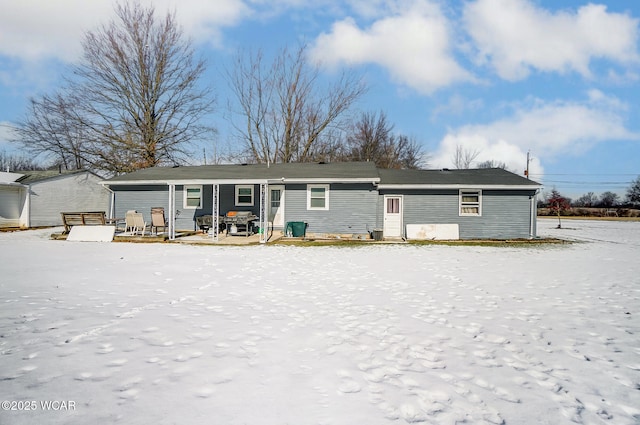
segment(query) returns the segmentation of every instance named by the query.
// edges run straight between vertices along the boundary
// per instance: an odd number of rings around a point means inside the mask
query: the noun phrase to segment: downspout
[[[268,218],[267,214],[268,190],[268,180],[265,180],[265,182],[260,184],[260,196],[259,217],[259,221],[260,231],[262,232],[259,236],[259,244],[266,244],[267,240],[267,226]]]
[[[108,190],[111,194],[110,201],[109,215],[108,219],[113,219],[115,216],[115,192],[109,187],[105,185],[103,185],[104,188]]]
[[[30,222],[31,212],[31,185],[27,185],[26,187],[25,208],[27,215],[25,220],[26,228],[30,228],[31,226]]]
[[[536,237],[534,230],[535,226],[535,222],[537,217],[537,196],[540,190],[541,189],[536,189],[536,190],[533,196],[531,196],[530,215],[530,220],[529,239],[532,239]]]
[[[169,206],[169,212],[168,216],[169,226],[169,240],[175,240],[175,221],[176,217],[175,202],[175,184],[168,184]]]

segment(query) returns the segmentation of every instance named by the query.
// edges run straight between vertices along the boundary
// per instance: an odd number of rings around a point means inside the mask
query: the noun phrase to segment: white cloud
[[[485,134],[483,128],[462,128],[458,132],[446,135],[442,141],[436,154],[430,157],[429,164],[431,168],[454,168],[453,161],[454,155],[459,146],[465,152],[478,154],[471,165],[473,167],[480,163],[487,161],[493,161],[497,163],[504,163],[510,171],[522,175],[526,167],[527,149],[503,139],[493,139]],[[544,171],[540,158],[532,156],[529,166],[529,170],[532,175],[542,175]]]
[[[598,143],[614,140],[640,140],[640,135],[630,131],[625,127],[624,116],[627,106],[616,98],[610,97],[599,91],[590,91],[587,99],[584,103],[559,101],[549,103],[534,100],[523,106],[519,106],[510,117],[484,125],[468,125],[450,131],[441,142],[437,150],[432,156],[430,163],[432,167],[453,167],[452,159],[458,145],[469,152],[476,151],[480,152],[474,163],[490,160],[505,162],[511,170],[521,173],[526,166],[526,151],[531,150],[534,158],[530,166],[531,173],[542,174],[542,165],[545,160],[552,160],[564,155],[580,155]]]
[[[73,61],[81,54],[81,40],[85,31],[95,29],[101,24],[109,22],[113,17],[116,0],[40,0],[38,1],[24,1],[4,2],[0,16],[0,55],[16,58],[26,61],[35,61],[55,58],[64,61]],[[217,0],[213,2],[203,2],[199,0],[141,0],[142,5],[154,4],[157,15],[162,16],[168,11],[176,12],[178,20],[187,34],[197,41],[219,42],[219,28],[234,24],[251,12],[242,0]]]
[[[219,0],[213,1],[191,0],[142,0],[146,3],[154,5],[157,13],[163,13],[167,11],[176,11],[177,17],[185,32],[197,42],[206,42],[219,46],[222,42],[221,30],[226,27],[233,26],[254,12],[241,0]]]
[[[538,7],[528,0],[479,0],[466,4],[463,21],[478,50],[479,60],[490,64],[502,78],[513,81],[526,78],[532,69],[548,72],[563,72],[574,71],[587,77],[591,74],[590,65],[593,60],[603,58],[622,64],[638,61],[638,20],[626,14],[609,13],[604,5],[589,4],[581,7],[574,12],[564,11],[553,13]]]
[[[455,61],[450,44],[451,32],[448,21],[437,5],[427,1],[417,1],[400,13],[377,20],[369,28],[361,29],[353,18],[349,18],[336,22],[329,33],[323,33],[317,38],[311,52],[314,59],[326,65],[333,66],[343,63],[354,65],[373,63],[385,68],[395,81],[427,94],[460,81],[470,81],[474,78]]]
[[[83,31],[98,24],[112,9],[109,1],[105,0],[92,1],[74,0],[48,1],[42,0],[26,2],[4,2],[0,16],[0,54],[28,61],[56,58],[64,60],[73,60],[80,54],[80,41]]]

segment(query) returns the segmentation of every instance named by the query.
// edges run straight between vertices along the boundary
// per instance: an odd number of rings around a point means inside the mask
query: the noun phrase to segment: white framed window
[[[459,190],[459,216],[482,216],[482,190]]]
[[[254,206],[254,185],[235,185],[235,206]]]
[[[329,184],[323,185],[307,185],[307,210],[329,210]]]
[[[183,209],[198,209],[202,208],[202,185],[185,185],[183,193]]]

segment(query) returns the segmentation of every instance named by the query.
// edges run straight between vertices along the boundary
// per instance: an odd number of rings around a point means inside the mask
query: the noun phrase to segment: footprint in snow
[[[195,396],[201,398],[207,398],[211,396],[215,393],[215,389],[208,387],[204,387],[197,389],[195,392]]]
[[[134,400],[138,398],[138,393],[139,395],[140,391],[141,390],[134,388],[119,392],[119,397],[124,400]]]
[[[342,382],[338,388],[338,392],[342,394],[346,394],[357,393],[361,391],[361,389],[360,385],[356,382],[352,380],[348,379],[347,379]]]
[[[338,388],[338,394],[347,394],[356,393],[361,391],[361,387],[351,376],[350,372],[344,370],[340,370],[336,373],[341,379],[341,383]]]
[[[109,367],[120,367],[127,363],[129,361],[126,359],[117,359],[113,360],[106,365]]]
[[[105,344],[100,344],[97,351],[95,352],[98,354],[107,354],[113,351],[114,351],[114,349],[111,344],[107,344],[109,343]]]
[[[84,372],[75,376],[74,379],[80,381],[84,381],[91,378],[94,375],[90,372]]]
[[[400,416],[408,423],[414,423],[425,422],[428,418],[426,414],[419,408],[411,404],[403,404],[400,408]]]

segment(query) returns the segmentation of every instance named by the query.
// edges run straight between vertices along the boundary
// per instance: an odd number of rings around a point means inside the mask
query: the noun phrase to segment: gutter
[[[109,217],[107,218],[113,219],[115,215],[115,192],[109,187],[103,184],[103,187],[111,193],[110,205],[109,212]]]
[[[103,186],[136,185],[187,185],[236,184],[280,184],[284,182],[289,183],[370,183],[375,185],[381,180],[378,178],[352,178],[348,179],[338,178],[289,178],[283,177],[279,179],[192,179],[170,180],[132,180],[110,181],[104,181],[100,182]]]
[[[537,214],[537,195],[539,194],[540,190],[541,189],[537,189],[534,194],[531,198],[531,204],[530,209],[531,211],[530,216],[530,220],[529,239],[532,239],[536,237],[534,233],[534,223],[536,222]]]
[[[539,185],[493,185],[487,184],[483,185],[473,184],[379,184],[378,189],[396,189],[394,190],[403,189],[481,189],[488,190],[492,189],[497,190],[532,190],[536,189],[538,190],[543,186]]]
[[[29,188],[29,186],[21,183],[13,182],[0,182],[0,186],[16,187],[23,188]]]

